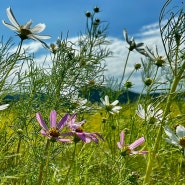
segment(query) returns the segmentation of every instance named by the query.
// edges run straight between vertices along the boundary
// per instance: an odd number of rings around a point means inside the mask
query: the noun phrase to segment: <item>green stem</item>
[[[119,86],[119,91],[121,89],[121,85],[124,79],[126,69],[128,61],[130,54],[130,49],[127,55],[126,61],[124,67],[122,76]]]
[[[143,185],[149,183],[150,179],[150,174],[151,176],[153,165],[152,167],[153,161],[154,159],[159,147],[162,135],[162,130],[164,121],[169,113],[172,100],[174,96],[174,94],[185,69],[185,62],[184,62],[177,76],[175,76],[173,81],[171,89],[168,96],[166,106],[163,114],[163,118],[161,122],[161,124],[159,128],[155,142],[153,149],[153,150],[148,157],[148,161],[147,166],[145,177],[143,183]]]
[[[75,145],[73,155],[72,161],[67,173],[63,183],[63,185],[68,183],[67,182],[67,181],[69,177],[69,174],[75,161],[76,149],[76,142],[74,143]]]
[[[43,176],[43,171],[45,164],[45,160],[46,162],[45,157],[47,156],[48,157],[47,153],[48,155],[49,144],[50,146],[50,141],[48,138],[47,141],[44,152],[42,162],[40,166],[39,174],[38,181],[38,185],[41,185],[42,184]]]

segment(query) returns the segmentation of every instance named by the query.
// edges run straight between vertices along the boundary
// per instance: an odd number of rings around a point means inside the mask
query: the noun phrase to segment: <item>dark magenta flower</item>
[[[89,142],[94,141],[96,143],[100,142],[99,141],[98,139],[104,140],[102,136],[98,133],[93,132],[91,133],[83,131],[82,125],[87,121],[84,120],[80,122],[75,122],[76,120],[77,115],[75,113],[74,116],[73,114],[69,120],[68,125],[68,126],[71,131],[66,133],[62,133],[62,136],[74,136],[74,142],[79,142],[77,141],[81,140],[86,143],[91,143]]]
[[[36,113],[36,116],[37,120],[42,128],[41,133],[43,135],[47,137],[53,141],[68,142],[72,140],[68,139],[60,138],[61,134],[60,132],[67,123],[68,120],[70,116],[69,114],[65,114],[58,123],[59,124],[56,124],[57,112],[54,110],[52,110],[50,114],[50,128],[48,128],[41,115],[39,114],[41,113]]]

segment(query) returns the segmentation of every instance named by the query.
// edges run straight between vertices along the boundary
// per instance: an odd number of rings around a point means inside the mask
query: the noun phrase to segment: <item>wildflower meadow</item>
[[[163,48],[159,50],[158,46],[153,43],[153,49],[144,42],[139,43],[125,30],[120,30],[123,34],[123,38],[127,43],[126,47],[128,54],[123,64],[123,72],[121,77],[117,79],[105,76],[106,59],[115,55],[109,48],[110,41],[108,37],[108,23],[99,17],[101,7],[96,6],[84,14],[84,23],[85,31],[80,34],[76,42],[71,41],[69,36],[60,35],[55,43],[48,44],[48,40],[52,35],[42,35],[42,31],[47,29],[45,24],[39,23],[32,27],[32,19],[22,25],[21,20],[17,20],[12,8],[7,6],[2,23],[8,29],[13,30],[8,41],[1,37],[0,46],[0,185],[125,185],[129,184],[138,185],[185,185],[185,75],[185,21],[184,2],[171,7],[171,0],[167,0],[161,10],[159,17],[159,27]],[[28,39],[42,44],[46,57],[38,62],[35,53],[30,54],[24,46]],[[132,76],[137,72],[141,72],[139,77],[142,81],[142,89],[136,98],[131,97],[132,87],[138,82],[132,81]],[[130,56],[139,53],[141,57],[135,63],[129,77],[126,73]],[[14,36],[19,38],[19,43],[15,45]],[[122,103],[121,98],[123,94],[126,101]]]

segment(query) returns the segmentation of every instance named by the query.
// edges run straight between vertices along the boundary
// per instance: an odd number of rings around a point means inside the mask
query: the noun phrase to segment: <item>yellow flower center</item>
[[[82,127],[79,127],[74,131],[79,132],[83,132],[83,131]]]
[[[166,61],[164,61],[162,56],[159,56],[156,60],[156,64],[158,67],[162,67],[165,62]]]
[[[124,156],[129,155],[131,152],[130,148],[128,146],[124,146],[121,152],[121,155]]]
[[[55,127],[51,128],[48,130],[48,134],[52,137],[59,137],[60,135],[59,129],[57,128],[53,128]]]
[[[108,112],[112,110],[113,106],[111,105],[106,105],[106,109]]]
[[[180,139],[179,143],[184,149],[185,147],[185,135],[184,137]]]

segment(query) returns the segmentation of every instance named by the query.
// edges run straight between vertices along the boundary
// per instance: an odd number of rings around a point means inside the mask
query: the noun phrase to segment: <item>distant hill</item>
[[[96,103],[100,102],[100,98],[104,98],[105,95],[107,95],[111,94],[111,98],[112,96],[114,100],[118,99],[120,103],[127,103],[128,101],[128,97],[130,102],[134,102],[137,101],[140,95],[141,94],[131,91],[126,92],[126,91],[121,92],[113,91],[109,89],[103,88],[98,89],[94,88],[92,88],[87,92],[83,93],[81,92],[79,93],[81,97],[88,99],[91,103]],[[13,94],[15,95],[8,94],[10,95],[6,95],[3,100],[4,103],[7,103],[19,101],[21,99],[26,99],[30,96],[28,94],[26,95],[27,94],[20,95],[22,94]],[[45,101],[46,100],[48,95],[44,94],[37,94],[33,97],[37,98],[38,96],[41,101]],[[161,94],[159,93],[155,93],[150,96],[154,97],[157,97]],[[144,97],[146,95],[141,95],[141,97]]]

